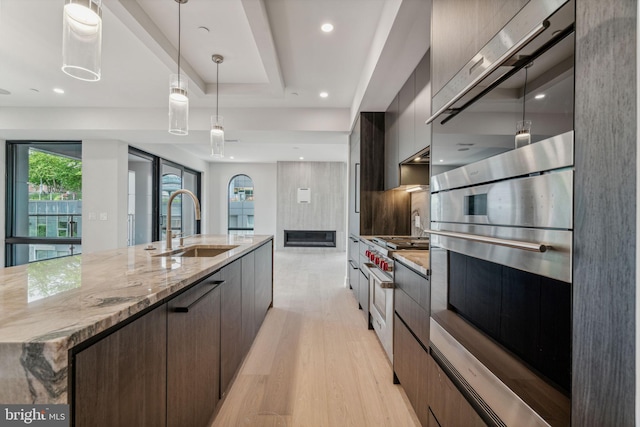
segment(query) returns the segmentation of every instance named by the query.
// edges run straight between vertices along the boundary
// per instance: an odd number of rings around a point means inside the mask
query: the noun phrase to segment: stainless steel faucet
[[[195,207],[195,220],[201,220],[200,209],[200,205],[199,201],[193,192],[185,189],[179,189],[171,194],[167,204],[167,215],[166,238],[166,249],[171,251],[172,247],[172,242],[171,219],[171,207],[173,200],[177,195],[182,194],[187,194],[193,199]]]

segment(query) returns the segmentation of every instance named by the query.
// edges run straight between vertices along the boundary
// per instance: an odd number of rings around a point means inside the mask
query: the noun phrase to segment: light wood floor
[[[368,329],[351,291],[344,286],[346,271],[346,253],[310,252],[275,251],[274,307],[270,309],[257,337],[211,427],[248,426],[336,427],[351,426],[420,426],[419,422],[401,387],[392,383],[392,368],[374,332]]]

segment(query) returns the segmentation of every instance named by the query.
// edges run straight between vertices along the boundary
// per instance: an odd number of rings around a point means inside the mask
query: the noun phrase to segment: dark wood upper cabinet
[[[429,169],[427,164],[418,164],[400,165],[400,163],[410,161],[419,153],[423,153],[431,143],[431,126],[425,124],[431,110],[430,54],[428,50],[386,111],[385,118],[385,191],[401,186],[412,185],[427,185],[429,180]]]

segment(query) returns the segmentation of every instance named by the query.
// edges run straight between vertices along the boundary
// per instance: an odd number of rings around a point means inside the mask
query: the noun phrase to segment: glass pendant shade
[[[188,135],[188,116],[189,112],[188,87],[187,79],[185,75],[171,74],[170,79],[169,108],[169,133],[177,135]]]
[[[101,77],[102,18],[102,0],[66,0],[63,15],[63,39],[62,48],[63,60],[62,71],[75,78],[87,81],[98,81]]]
[[[211,129],[210,133],[211,153],[212,157],[216,158],[220,158],[224,157],[224,136],[223,117],[214,115],[211,118]]]
[[[523,120],[516,123],[515,148],[519,148],[531,144],[531,124],[532,124],[531,120]]]

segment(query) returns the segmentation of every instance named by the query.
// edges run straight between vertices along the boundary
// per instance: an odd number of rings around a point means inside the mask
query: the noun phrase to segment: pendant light
[[[102,17],[102,0],[66,0],[63,13],[62,71],[72,77],[86,81],[98,81],[101,77]]]
[[[522,120],[516,123],[515,148],[519,148],[531,144],[531,136],[530,132],[532,123],[531,120],[525,120],[525,110],[527,90],[526,91],[527,86],[528,68],[532,66],[533,62],[525,65],[525,78],[523,92],[523,101],[522,116]]]
[[[170,75],[169,112],[169,133],[177,135],[188,135],[188,117],[189,109],[188,88],[187,79],[185,75],[180,74],[181,42],[181,5],[189,0],[175,0],[178,4],[178,62],[178,74],[174,74]]]
[[[223,61],[224,59],[222,55],[214,54],[212,57],[212,61],[216,63],[216,111],[215,115],[211,116],[211,129],[210,134],[211,156],[215,158],[220,158],[224,157],[224,136],[223,117],[219,115],[218,107],[219,85],[219,66]]]

